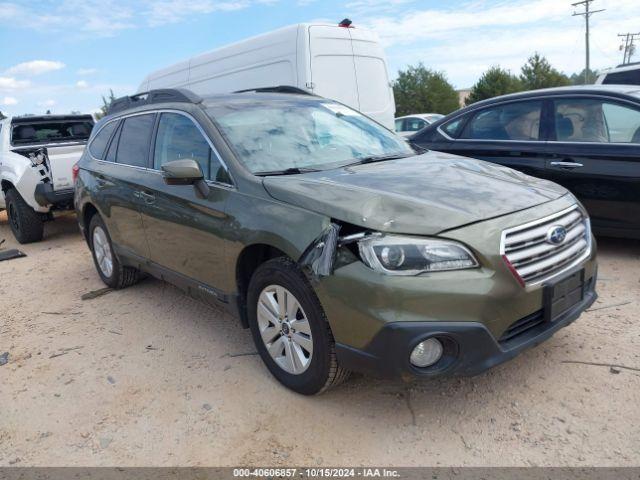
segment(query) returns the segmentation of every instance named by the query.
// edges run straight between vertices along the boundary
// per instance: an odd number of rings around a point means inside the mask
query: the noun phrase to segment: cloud
[[[247,8],[255,4],[269,5],[275,3],[275,0],[138,0],[127,2],[116,0],[59,0],[61,1],[47,3],[46,13],[43,8],[15,2],[0,3],[0,26],[8,26],[60,32],[70,32],[87,36],[111,37],[124,30],[145,27],[153,27],[185,21],[190,17],[217,12],[234,11]]]
[[[50,99],[36,103],[40,106],[45,107],[51,107],[55,105],[56,105],[57,102],[56,101],[52,99]]]
[[[18,90],[28,88],[32,83],[28,80],[18,80],[13,77],[6,77],[0,76],[0,91],[5,90]]]
[[[18,100],[14,97],[9,96],[5,96],[0,102],[0,105],[7,106],[15,105],[18,104]]]
[[[88,86],[88,82],[84,80],[81,80],[76,83],[76,87],[81,88],[87,88]]]
[[[34,76],[53,71],[59,70],[65,67],[64,63],[58,61],[40,60],[34,60],[32,61],[24,62],[11,67],[5,72],[10,75],[29,76]]]

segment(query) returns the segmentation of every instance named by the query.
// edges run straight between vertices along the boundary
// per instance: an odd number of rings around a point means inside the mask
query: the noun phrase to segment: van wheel
[[[22,244],[37,242],[43,240],[44,224],[41,215],[34,211],[14,188],[12,188],[6,192],[5,198],[8,220],[12,231],[17,241]]]
[[[249,324],[256,347],[262,359],[273,376],[287,387],[301,394],[309,395],[318,394],[342,382],[348,377],[349,373],[338,365],[335,350],[335,343],[330,327],[318,298],[299,267],[291,260],[282,257],[267,261],[256,270],[250,282],[247,296]]]
[[[91,218],[89,230],[90,247],[96,268],[103,282],[108,286],[115,289],[121,289],[134,284],[139,280],[139,271],[134,268],[122,265],[119,261],[114,252],[111,240],[106,227],[100,216],[97,214]]]

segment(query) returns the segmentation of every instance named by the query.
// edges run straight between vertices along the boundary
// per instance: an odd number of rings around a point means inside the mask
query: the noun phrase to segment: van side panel
[[[311,79],[314,93],[318,95],[339,101],[355,109],[360,110],[351,39],[349,29],[330,26],[312,25],[309,29]]]
[[[390,85],[387,65],[384,52],[375,34],[371,32],[354,29],[348,29],[352,38],[353,51],[359,98],[360,110],[388,128],[394,130],[395,103],[392,89]]]
[[[167,88],[176,88],[185,86],[188,81],[189,73],[189,60],[178,63],[166,68],[159,70],[148,76],[140,87],[138,91],[147,91],[152,89]]]

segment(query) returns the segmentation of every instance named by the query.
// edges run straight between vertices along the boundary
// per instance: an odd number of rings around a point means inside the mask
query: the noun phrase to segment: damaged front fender
[[[306,272],[310,273],[312,279],[317,280],[321,277],[332,275],[334,269],[337,253],[339,237],[340,225],[332,222],[309,246],[303,253],[299,260],[299,264]]]

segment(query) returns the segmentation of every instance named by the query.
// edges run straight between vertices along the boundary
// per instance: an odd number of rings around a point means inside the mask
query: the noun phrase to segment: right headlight
[[[384,274],[409,276],[429,272],[466,269],[478,267],[479,264],[471,252],[463,245],[455,241],[394,235],[373,235],[358,241],[360,254],[364,263],[374,270]]]

